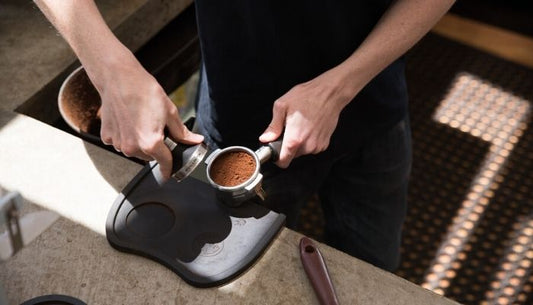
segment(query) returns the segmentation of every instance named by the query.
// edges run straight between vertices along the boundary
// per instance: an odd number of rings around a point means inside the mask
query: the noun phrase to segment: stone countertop
[[[0,4],[0,81],[0,187],[20,192],[31,210],[48,209],[58,213],[62,217],[36,239],[7,261],[0,263],[0,284],[4,289],[10,304],[18,304],[33,297],[49,294],[64,294],[79,298],[89,304],[316,304],[317,300],[300,262],[298,244],[302,235],[284,228],[260,259],[240,277],[221,287],[202,289],[191,287],[164,266],[145,258],[117,251],[110,246],[105,237],[105,221],[111,205],[121,190],[142,167],[135,163],[32,118],[13,112],[16,108],[75,61],[74,55],[31,2],[9,0]],[[451,301],[395,276],[322,244],[318,244],[325,259],[340,300],[344,304],[457,304]],[[188,1],[109,1],[97,1],[107,21],[125,44],[134,50],[143,44],[169,20],[187,6]]]
[[[14,110],[68,67],[76,61],[76,57],[68,45],[47,20],[32,1],[4,0],[0,4],[0,77],[0,109],[9,110]],[[107,23],[120,40],[134,52],[138,49],[171,20],[192,3],[192,0],[130,0],[126,1],[104,0],[96,0],[98,7]]]
[[[238,278],[221,287],[202,289],[191,287],[164,266],[145,258],[117,251],[110,246],[105,237],[105,221],[110,207],[120,191],[142,166],[104,150],[27,116],[0,110],[0,185],[7,190],[18,190],[29,204],[58,212],[62,217],[36,239],[7,261],[0,264],[0,280],[12,305],[37,296],[49,294],[63,294],[76,297],[90,304],[314,304],[318,302],[301,264],[298,244],[302,235],[288,229],[283,229],[260,259]],[[449,300],[318,242],[327,265],[341,304],[436,304],[457,304]]]

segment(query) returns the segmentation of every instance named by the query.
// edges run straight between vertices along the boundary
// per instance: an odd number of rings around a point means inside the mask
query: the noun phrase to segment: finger
[[[165,180],[169,179],[172,171],[172,155],[170,151],[162,140],[156,144],[151,152],[151,156],[159,163],[160,169],[162,176]]]
[[[124,148],[123,147],[122,152],[120,150],[116,150],[120,152],[124,155],[128,157],[133,157],[146,161],[150,161],[154,160],[154,158],[148,154],[142,151],[140,147],[135,147],[133,148]]]
[[[122,140],[119,146],[117,146],[116,150],[124,155],[128,157],[134,157],[142,160],[149,161],[154,159],[142,148],[146,146],[141,141],[131,135],[126,134],[122,134],[121,139]]]
[[[100,132],[100,138],[102,142],[106,145],[112,145],[113,143],[113,139],[112,132],[108,129],[110,128],[104,128],[104,125],[102,125]]]
[[[114,137],[111,144],[113,147],[117,152],[121,152],[121,141],[120,137]]]
[[[113,145],[115,141],[116,142],[120,143],[120,136],[115,134],[115,130],[117,130],[116,122],[113,120],[109,119],[105,112],[101,111],[102,107],[100,108],[101,120],[100,137],[102,142],[106,145]]]
[[[295,157],[297,156],[297,154],[299,147],[296,141],[291,138],[286,132],[283,140],[279,158],[275,165],[279,166],[281,168],[287,168]]]
[[[262,143],[271,142],[275,140],[282,134],[285,124],[286,114],[286,109],[279,100],[274,103],[273,110],[273,116],[271,121],[269,125],[263,133],[259,138]]]
[[[179,142],[187,144],[196,144],[200,143],[205,139],[202,135],[191,132],[183,123],[180,118],[177,112],[172,112],[170,117],[167,123],[167,125],[171,138]]]

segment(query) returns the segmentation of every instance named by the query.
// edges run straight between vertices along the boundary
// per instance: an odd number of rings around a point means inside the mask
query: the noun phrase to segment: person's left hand
[[[282,168],[288,167],[292,160],[297,157],[308,154],[317,154],[327,149],[331,137],[336,127],[341,110],[352,100],[354,96],[340,75],[333,69],[322,74],[310,81],[297,85],[275,101],[273,108],[273,117],[271,122],[259,139],[263,143],[274,141],[284,132],[282,146],[279,159],[276,164]]]

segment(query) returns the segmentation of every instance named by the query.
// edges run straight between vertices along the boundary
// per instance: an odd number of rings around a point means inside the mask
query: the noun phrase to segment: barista
[[[159,162],[164,176],[169,177],[171,169],[171,154],[163,142],[163,131],[166,126],[172,138],[183,143],[194,144],[204,140],[213,147],[237,144],[254,147],[260,142],[269,142],[284,136],[278,166],[267,168],[264,184],[270,199],[265,204],[288,215],[288,227],[295,227],[299,206],[313,193],[319,192],[326,221],[326,241],[334,247],[388,270],[393,270],[398,265],[401,227],[405,215],[407,182],[410,168],[410,136],[407,112],[407,96],[402,55],[427,32],[452,4],[452,0],[259,1],[255,0],[232,1],[196,0],[196,7],[203,62],[202,79],[197,114],[201,135],[190,132],[180,120],[176,109],[154,78],[146,72],[132,54],[109,30],[92,1],[63,0],[36,0],[37,4],[72,47],[102,98],[102,140],[127,155]]]

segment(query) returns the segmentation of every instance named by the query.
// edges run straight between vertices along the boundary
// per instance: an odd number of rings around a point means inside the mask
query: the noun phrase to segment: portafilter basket
[[[232,146],[222,149],[217,149],[206,159],[207,169],[207,178],[210,183],[217,191],[218,197],[227,205],[231,207],[238,207],[244,202],[256,196],[264,200],[266,195],[262,187],[262,182],[263,176],[260,172],[260,166],[267,161],[270,160],[274,162],[278,160],[282,142],[283,141],[279,140],[277,141],[271,142],[261,147],[257,150],[255,152],[244,146]],[[230,152],[244,152],[253,158],[255,163],[255,168],[253,173],[246,181],[234,186],[224,186],[217,183],[212,179],[211,170],[213,164],[216,163],[217,159]]]

